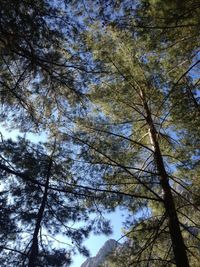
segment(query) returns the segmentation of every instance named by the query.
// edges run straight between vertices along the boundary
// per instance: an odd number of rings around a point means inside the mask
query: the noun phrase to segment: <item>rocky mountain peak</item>
[[[81,266],[82,267],[98,267],[102,264],[103,264],[105,260],[109,253],[110,253],[115,250],[118,244],[118,242],[117,241],[113,239],[109,239],[109,240],[105,242],[105,243],[100,249],[95,257],[91,257],[86,260]]]

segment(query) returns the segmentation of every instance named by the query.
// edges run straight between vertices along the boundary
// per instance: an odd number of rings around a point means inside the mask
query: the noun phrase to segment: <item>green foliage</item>
[[[116,207],[124,207],[131,215],[126,219],[124,233],[127,238],[122,248],[114,252],[106,264],[113,266],[179,266],[172,248],[175,247],[170,228],[170,212],[167,208],[166,194],[163,179],[172,197],[175,212],[191,266],[197,267],[199,262],[199,181],[200,141],[199,136],[200,124],[199,79],[198,75],[199,57],[199,36],[200,20],[198,14],[200,6],[198,1],[163,1],[159,0],[121,1],[55,1],[4,1],[0,2],[0,74],[0,97],[1,101],[0,120],[5,127],[23,132],[41,132],[46,134],[46,142],[35,145],[23,138],[16,141],[2,139],[0,145],[0,178],[2,183],[0,197],[0,206],[1,266],[61,266],[71,264],[70,253],[77,251],[87,256],[89,252],[81,243],[91,232],[109,234],[111,231],[109,223],[103,218],[104,211],[114,211]],[[56,244],[56,240],[61,234],[70,244]]]
[[[168,215],[159,197],[163,198],[165,193],[160,182],[159,164],[156,163],[155,154],[155,143],[153,143],[151,126],[153,125],[167,174],[185,244],[187,248],[191,266],[197,264],[199,256],[198,219],[191,219],[199,210],[192,199],[194,185],[190,173],[196,178],[199,174],[197,166],[199,162],[199,109],[198,82],[194,81],[195,69],[198,65],[198,37],[199,19],[195,10],[188,10],[188,6],[193,3],[184,3],[179,6],[174,1],[167,4],[156,1],[141,1],[135,11],[135,15],[132,20],[125,16],[122,1],[121,18],[125,18],[124,25],[116,14],[116,18],[102,29],[100,23],[90,28],[85,38],[89,49],[97,66],[101,66],[102,72],[95,83],[91,83],[89,96],[94,106],[85,121],[80,120],[81,128],[85,130],[85,134],[80,135],[94,162],[97,161],[102,168],[99,173],[105,181],[104,185],[108,188],[126,194],[132,194],[132,198],[121,197],[117,203],[109,203],[113,206],[120,205],[128,208],[136,219],[129,219],[126,226],[131,228],[126,234],[131,244],[126,256],[117,254],[117,266],[144,266],[148,263],[152,266],[174,266],[175,262],[172,250],[173,242],[170,238]],[[179,40],[191,30],[193,34],[193,44],[186,39],[184,44]],[[186,12],[182,19],[180,15]],[[88,160],[90,156],[83,156]],[[149,113],[151,118],[149,122]]]

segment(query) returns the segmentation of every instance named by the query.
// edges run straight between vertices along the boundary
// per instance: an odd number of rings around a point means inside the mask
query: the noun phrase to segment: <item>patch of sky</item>
[[[124,217],[127,216],[127,211],[122,210],[118,208],[116,211],[105,215],[105,218],[111,221],[112,234],[108,235],[109,236],[103,235],[96,235],[90,234],[89,238],[84,242],[84,244],[90,251],[90,256],[93,257],[96,255],[99,250],[104,244],[108,239],[112,239],[119,240],[119,242],[123,242],[125,240],[121,239],[121,238],[123,234],[122,231],[123,227]],[[83,256],[79,254],[78,254],[74,256],[73,261],[71,267],[80,267],[82,263],[87,259]]]
[[[43,142],[45,142],[47,138],[47,136],[45,132],[39,133],[22,133],[18,130],[11,130],[13,131],[8,130],[0,124],[0,133],[3,139],[11,139],[16,142],[18,137],[22,137],[31,141],[34,143]]]

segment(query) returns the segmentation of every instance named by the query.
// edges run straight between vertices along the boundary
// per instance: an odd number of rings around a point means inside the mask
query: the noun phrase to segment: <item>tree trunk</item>
[[[174,254],[176,265],[178,267],[189,267],[189,263],[185,246],[181,232],[179,221],[177,214],[175,205],[169,182],[168,175],[165,168],[163,159],[158,140],[157,133],[154,123],[152,119],[151,114],[143,92],[140,92],[143,105],[146,115],[146,121],[148,125],[149,129],[149,137],[152,147],[153,152],[154,150],[154,158],[157,169],[160,179],[160,184],[162,188],[164,196],[164,205],[166,213],[168,220],[168,225]]]
[[[52,163],[52,159],[50,159],[50,160],[47,172],[47,176],[45,186],[45,188],[41,204],[38,213],[35,228],[33,235],[32,243],[30,251],[28,267],[36,267],[38,254],[38,234],[40,229],[43,216],[45,209],[48,193],[48,188],[49,184],[50,174]]]

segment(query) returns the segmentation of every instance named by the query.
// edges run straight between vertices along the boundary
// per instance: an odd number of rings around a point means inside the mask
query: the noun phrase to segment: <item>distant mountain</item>
[[[109,253],[113,252],[116,248],[118,244],[118,242],[112,239],[109,240],[105,242],[105,243],[98,252],[96,256],[95,257],[91,257],[86,260],[81,266],[82,267],[98,267],[105,262],[106,258],[107,257]]]

